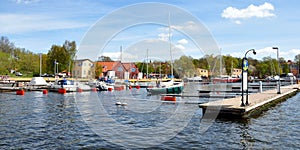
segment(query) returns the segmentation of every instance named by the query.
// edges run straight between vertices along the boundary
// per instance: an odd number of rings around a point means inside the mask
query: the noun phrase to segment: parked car
[[[19,72],[16,72],[15,75],[18,76],[22,76],[23,74]]]
[[[44,77],[56,77],[52,74],[48,74],[46,73],[40,76]]]

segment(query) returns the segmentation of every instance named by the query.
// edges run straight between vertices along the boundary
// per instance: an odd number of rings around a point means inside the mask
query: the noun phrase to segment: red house
[[[103,62],[105,61],[97,61],[95,65],[98,66],[97,69],[101,69],[102,75],[101,73],[100,77],[104,77],[107,76],[109,71],[114,71],[115,73],[115,77],[122,79],[126,78],[125,72],[129,72],[127,74],[129,78],[130,79],[137,78],[139,71],[135,64],[133,63],[122,63],[119,61]]]

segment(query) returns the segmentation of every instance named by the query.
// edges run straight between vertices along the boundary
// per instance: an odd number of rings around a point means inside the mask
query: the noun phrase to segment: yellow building
[[[88,79],[95,78],[95,69],[94,64],[91,60],[87,59],[83,59],[81,60],[75,60],[74,65],[72,70],[72,74],[73,78],[83,78]]]
[[[206,69],[197,68],[197,75],[203,77],[208,77],[209,73],[210,72]]]
[[[232,74],[231,76],[234,77],[240,77],[242,73],[242,69],[234,68],[233,67]]]

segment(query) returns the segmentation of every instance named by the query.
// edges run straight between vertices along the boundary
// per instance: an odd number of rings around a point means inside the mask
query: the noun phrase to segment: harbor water
[[[64,94],[52,93],[44,94],[40,91],[26,92],[24,96],[17,95],[13,92],[4,93],[0,93],[0,149],[110,149],[137,149],[141,148],[160,149],[300,149],[300,121],[299,119],[300,93],[273,107],[256,117],[245,119],[215,119],[212,123],[205,131],[201,130],[202,122],[202,111],[196,103],[179,103],[182,99],[178,98],[178,103],[171,102],[160,102],[160,95],[149,96],[145,89],[133,89],[124,91],[114,91],[71,93]],[[171,136],[167,137],[168,129],[163,131],[154,129],[165,125],[163,124],[172,118],[176,112],[180,114],[175,123],[171,123],[172,132]],[[191,101],[200,103],[210,100],[205,98],[190,98]],[[149,131],[148,128],[153,128],[154,133],[149,133],[143,132],[138,135],[138,131]],[[152,143],[152,138],[160,139],[162,142]],[[127,106],[114,105],[117,101],[127,105]],[[141,137],[148,139],[141,143]],[[111,117],[109,119],[105,118],[104,114]],[[95,111],[104,112],[103,114],[99,113],[95,113]],[[120,126],[125,128],[115,128]],[[182,108],[183,111],[177,111]],[[129,129],[135,129],[133,132]],[[101,107],[97,106],[101,103]]]

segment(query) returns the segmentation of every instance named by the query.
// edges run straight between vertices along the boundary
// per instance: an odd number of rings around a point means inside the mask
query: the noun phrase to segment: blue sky
[[[148,2],[158,2],[175,6],[187,12],[199,20],[209,31],[224,55],[231,55],[237,57],[243,57],[246,51],[253,48],[257,50],[258,54],[254,56],[250,54],[248,56],[259,59],[270,56],[276,59],[276,52],[271,48],[274,46],[279,47],[280,55],[282,57],[293,60],[295,55],[300,54],[300,32],[299,28],[300,24],[300,11],[298,8],[300,2],[296,0],[283,1],[281,0],[250,0],[246,1],[228,0],[221,1],[213,0],[190,0],[184,1],[180,0],[171,2],[167,1],[140,1],[118,0],[113,1],[109,0],[66,0],[62,1],[58,0],[2,0],[0,7],[0,36],[6,36],[18,47],[25,48],[36,53],[47,53],[53,44],[61,45],[66,40],[75,41],[79,46],[89,30],[94,27],[96,23],[106,16],[121,9],[137,3]],[[129,53],[141,53],[144,57],[147,48],[143,47],[138,47],[140,41],[160,39],[161,42],[167,39],[169,33],[167,27],[155,24],[144,24],[142,25],[132,26],[119,32],[111,38],[101,52],[96,53],[92,50],[93,56],[104,54],[116,59],[121,56],[119,52],[120,46]],[[171,31],[173,47],[178,49],[181,53],[197,58],[201,57],[206,53],[198,49],[189,37],[180,33],[180,28],[174,25]],[[128,18],[119,18],[119,21],[128,20]],[[159,12],[159,8],[154,8],[153,11]],[[139,48],[144,49],[136,51],[132,50]],[[90,57],[81,54],[79,57]],[[107,31],[104,28],[100,31]],[[170,20],[175,20],[176,16]],[[100,34],[99,40],[102,40]]]

